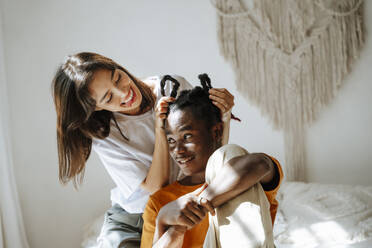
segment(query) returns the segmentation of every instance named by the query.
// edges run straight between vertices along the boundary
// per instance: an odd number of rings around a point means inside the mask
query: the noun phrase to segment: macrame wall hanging
[[[287,180],[304,181],[306,169],[305,127],[314,121],[323,107],[328,104],[335,95],[345,76],[350,70],[352,64],[357,57],[364,42],[362,11],[362,0],[252,0],[248,1],[232,0],[210,0],[218,13],[218,34],[221,52],[225,59],[231,63],[235,72],[237,88],[247,99],[259,107],[263,114],[269,118],[275,128],[283,130],[285,145],[285,162],[284,166]]]

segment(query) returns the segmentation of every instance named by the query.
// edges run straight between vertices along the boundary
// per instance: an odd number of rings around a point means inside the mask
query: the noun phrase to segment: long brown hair
[[[138,87],[143,97],[140,107],[141,111],[149,106],[153,107],[155,100],[151,90],[147,85],[133,76],[121,66],[112,60],[99,54],[87,52],[83,52],[68,57],[65,61],[58,69],[52,82],[52,87],[53,95],[57,116],[57,137],[59,164],[59,179],[61,183],[65,184],[72,179],[75,186],[81,183],[84,175],[85,164],[90,155],[92,144],[92,138],[102,139],[108,136],[110,132],[110,125],[111,119],[114,119],[116,126],[122,134],[112,112],[104,110],[99,111],[95,111],[96,101],[89,95],[88,86],[97,70],[104,69],[112,71],[116,69],[120,69],[128,74],[128,75]],[[126,139],[125,135],[121,135]]]

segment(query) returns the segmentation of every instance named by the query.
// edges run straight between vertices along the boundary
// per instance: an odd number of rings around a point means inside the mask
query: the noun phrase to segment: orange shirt
[[[147,248],[152,247],[154,233],[155,233],[156,218],[162,206],[163,206],[172,201],[177,199],[182,196],[195,190],[204,184],[189,186],[182,185],[176,182],[161,189],[152,195],[150,197],[144,211],[143,218],[144,222],[141,243],[141,248]],[[186,231],[182,248],[191,247],[203,247],[204,240],[209,226],[208,215],[200,223],[190,230]],[[280,183],[283,177],[282,169],[279,163],[276,159],[272,158],[276,165],[279,173],[279,182],[275,188],[269,191],[264,191],[270,204],[270,211],[273,224],[274,222],[278,206],[278,203],[275,197],[280,186]]]
[[[269,190],[266,190],[264,191],[267,198],[270,204],[270,211],[273,227],[274,225],[275,219],[278,207],[278,201],[276,200],[276,196],[283,178],[283,172],[280,163],[274,158],[270,156],[270,157],[273,161],[276,166],[277,170],[279,173],[279,178],[278,183],[274,189],[267,191]]]
[[[204,184],[200,184],[191,186],[180,185],[177,181],[161,189],[152,195],[150,197],[143,214],[144,225],[143,226],[141,242],[141,248],[147,248],[152,247],[154,232],[155,234],[155,228],[156,218],[162,206],[163,206],[172,201],[177,199],[182,196],[195,190]],[[183,246],[181,247],[202,247],[204,242],[205,237],[208,229],[209,224],[208,217],[205,217],[200,223],[190,230],[187,230],[184,237]]]

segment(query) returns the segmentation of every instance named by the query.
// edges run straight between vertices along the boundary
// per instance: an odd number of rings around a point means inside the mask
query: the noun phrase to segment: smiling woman
[[[112,71],[106,70],[100,70],[95,73],[93,78],[88,87],[89,92],[96,103],[96,110],[100,110],[105,109],[114,112],[118,112],[129,115],[133,115],[138,114],[140,110],[140,106],[142,102],[142,95],[138,87],[127,73],[120,69],[116,69]]]
[[[142,229],[142,214],[149,195],[170,182],[174,182],[179,172],[174,161],[169,161],[168,145],[163,126],[163,121],[167,115],[169,103],[173,101],[172,97],[163,97],[162,93],[170,96],[171,89],[170,84],[165,84],[164,93],[160,87],[163,77],[158,76],[142,80],[137,79],[124,68],[112,60],[98,54],[85,52],[69,56],[66,60],[58,69],[52,85],[57,117],[57,137],[59,160],[59,178],[62,183],[66,183],[72,179],[76,185],[82,181],[86,161],[89,157],[92,148],[95,150],[117,187],[111,191],[112,208],[107,211],[99,240],[103,247],[126,247],[130,245],[139,246]],[[233,105],[233,97],[226,89],[214,89],[211,95],[215,97],[214,102],[228,118],[225,118],[225,133],[229,132],[230,111]],[[190,88],[190,84],[182,77],[174,76],[173,80],[179,81],[179,90]]]

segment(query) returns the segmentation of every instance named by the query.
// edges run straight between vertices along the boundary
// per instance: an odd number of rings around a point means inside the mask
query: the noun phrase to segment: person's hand
[[[161,97],[156,106],[155,111],[156,114],[155,127],[157,129],[161,128],[164,129],[164,124],[165,120],[167,117],[169,107],[169,103],[175,101],[175,98],[167,96],[163,96],[165,97]]]
[[[209,97],[212,101],[212,103],[220,109],[221,113],[221,117],[223,118],[226,116],[230,116],[232,108],[233,108],[234,104],[234,97],[227,89],[223,88],[211,88],[209,91]]]
[[[197,196],[203,188],[200,188],[196,190],[179,198],[178,199],[167,204],[162,207],[157,217],[157,225],[168,226],[172,226],[177,225],[186,227],[187,229],[191,229],[196,225],[201,222],[206,215],[208,211],[215,212],[211,204],[203,204],[206,206],[197,205]]]

